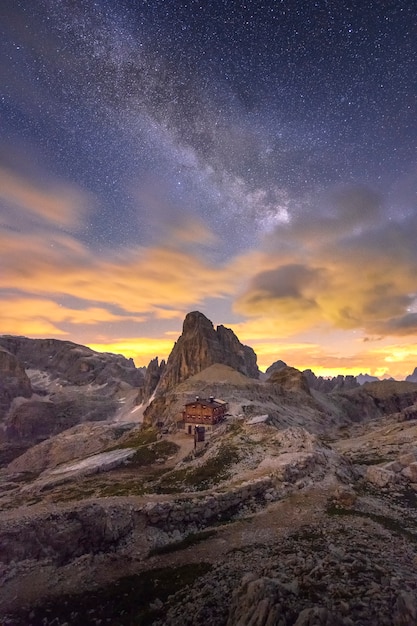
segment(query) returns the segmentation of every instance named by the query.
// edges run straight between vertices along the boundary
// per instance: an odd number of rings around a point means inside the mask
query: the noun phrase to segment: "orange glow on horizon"
[[[168,357],[173,347],[173,341],[170,339],[159,339],[145,338],[141,337],[136,339],[124,339],[114,342],[92,343],[87,344],[88,347],[98,352],[102,352],[117,354],[121,354],[127,358],[132,358],[137,367],[147,366],[149,362],[158,355],[159,361]]]

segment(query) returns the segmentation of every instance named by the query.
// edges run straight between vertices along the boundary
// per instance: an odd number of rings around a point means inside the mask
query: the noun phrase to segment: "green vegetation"
[[[122,480],[119,473],[116,478],[112,477],[111,473],[108,473],[108,480],[96,476],[92,477],[87,477],[85,481],[76,485],[60,486],[59,491],[53,495],[53,502],[79,500],[94,497],[133,496],[140,496],[154,491],[153,485],[167,470],[165,467],[154,469],[151,472],[147,471],[146,475],[140,478],[136,478],[129,476]]]
[[[53,497],[54,502],[63,502],[75,500],[79,500],[93,496],[95,492],[94,488],[83,488],[78,486],[76,487],[72,487],[69,489],[63,490],[62,487],[57,495]]]
[[[113,624],[119,626],[149,626],[157,619],[163,619],[167,608],[167,604],[158,609],[149,606],[158,599],[165,604],[169,596],[174,594],[189,585],[209,571],[212,565],[204,563],[182,565],[174,568],[163,568],[142,572],[136,575],[123,578],[113,584],[99,590],[63,597],[58,601],[45,604],[29,611],[21,610],[13,616],[13,625],[18,626],[25,626],[29,624],[55,623],[60,624],[68,623],[72,626],[92,626],[98,624]]]
[[[417,534],[413,533],[409,529],[404,527],[404,523],[416,526],[414,521],[402,519],[401,522],[395,519],[385,516],[369,512],[366,512],[355,509],[348,509],[335,505],[329,505],[326,511],[329,516],[355,516],[370,519],[379,524],[388,530],[398,535],[402,536],[415,543],[417,543]]]
[[[235,435],[241,433],[243,430],[243,422],[244,421],[240,420],[238,421],[234,421],[227,426],[227,434]]]
[[[191,534],[184,538],[183,540],[161,546],[156,547],[152,549],[149,553],[149,557],[156,555],[168,554],[176,551],[185,549],[207,539],[212,536],[216,535],[216,531],[212,530],[208,530],[195,533]]]
[[[173,442],[166,440],[158,440],[158,430],[151,428],[133,432],[122,442],[107,449],[107,451],[131,448],[136,449],[135,455],[128,463],[128,468],[148,466],[159,461],[163,461],[169,457],[177,453],[179,446]]]
[[[377,465],[390,462],[395,459],[395,454],[394,454],[383,456],[385,457],[377,456],[352,456],[350,460],[354,463],[357,464],[369,466],[373,465]]]
[[[138,448],[133,458],[129,461],[128,466],[130,467],[139,467],[151,465],[159,460],[164,460],[178,452],[180,446],[170,441],[162,440],[147,446],[144,445]]]
[[[201,465],[191,468],[186,468],[172,471],[162,477],[155,487],[155,491],[161,493],[177,493],[189,488],[199,491],[207,489],[211,486],[220,482],[228,477],[230,467],[239,460],[239,456],[237,448],[232,445],[228,446],[222,445],[215,456],[208,458],[206,462]]]
[[[157,441],[158,433],[157,429],[149,428],[147,429],[142,429],[129,434],[129,436],[121,442],[107,449],[107,451],[119,449],[132,448],[138,448],[142,446],[148,445]]]

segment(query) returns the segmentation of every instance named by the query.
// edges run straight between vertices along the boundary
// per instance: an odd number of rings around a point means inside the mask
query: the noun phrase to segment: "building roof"
[[[215,407],[213,408],[223,407],[227,404],[226,402],[215,399],[211,401],[209,400],[211,399],[199,399],[197,400],[191,401],[186,403],[185,405],[186,407],[194,405],[198,405],[206,407]]]

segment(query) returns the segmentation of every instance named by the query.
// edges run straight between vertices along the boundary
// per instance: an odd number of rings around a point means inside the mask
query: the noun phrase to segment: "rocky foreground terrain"
[[[20,338],[3,340],[2,413],[3,435],[0,481],[0,616],[3,625],[200,625],[238,626],[371,625],[415,626],[417,622],[417,386],[416,382],[375,381],[360,387],[339,378],[327,393],[322,384],[281,362],[262,380],[252,354],[225,330],[215,330],[198,315],[192,313],[184,327],[185,339],[180,341],[166,365],[155,360],[147,372],[139,371],[123,357],[102,356],[67,342],[53,343],[33,361],[29,347],[18,348]],[[182,431],[177,420],[185,401],[194,395],[219,397],[229,403],[229,413],[208,441],[194,449],[194,440]],[[34,402],[50,404],[47,428],[40,430],[31,407]],[[59,422],[62,401],[73,402],[70,424]],[[69,364],[52,368],[50,363],[61,349]],[[103,403],[103,414],[92,413],[87,400]],[[205,356],[199,365],[199,348]]]

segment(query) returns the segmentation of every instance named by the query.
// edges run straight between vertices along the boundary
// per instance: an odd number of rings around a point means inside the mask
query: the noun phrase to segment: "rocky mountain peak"
[[[417,367],[416,367],[411,375],[407,376],[405,380],[408,382],[417,382]]]
[[[277,384],[290,391],[300,391],[310,395],[310,389],[304,373],[295,368],[289,366],[285,366],[274,371],[267,381],[268,383]]]
[[[252,348],[242,344],[232,330],[221,325],[215,329],[212,323],[205,315],[198,311],[194,311],[187,314],[183,324],[183,332],[176,342],[168,359],[158,387],[158,393],[163,393],[206,368],[216,363],[227,365],[247,376],[258,379],[259,375],[256,355]]]
[[[198,311],[194,311],[187,314],[184,320],[183,325],[183,335],[186,335],[194,333],[206,332],[207,333],[214,332],[214,328],[212,323],[205,315]]]
[[[268,376],[270,376],[275,372],[287,367],[287,363],[281,360],[277,360],[270,366],[266,369],[265,374]]]
[[[156,388],[164,371],[166,366],[165,360],[161,360],[159,364],[159,359],[160,358],[156,357],[150,361],[146,369],[144,384],[139,390],[137,401],[138,404],[148,400],[152,395]]]

